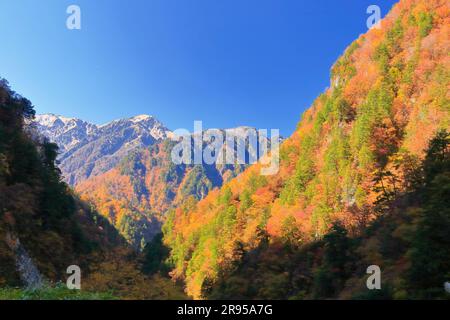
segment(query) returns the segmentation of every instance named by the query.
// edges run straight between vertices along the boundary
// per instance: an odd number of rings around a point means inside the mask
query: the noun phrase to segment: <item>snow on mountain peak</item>
[[[46,114],[36,115],[35,117],[35,121],[39,123],[40,125],[48,127],[51,127],[55,125],[55,122],[60,121],[64,124],[66,124],[71,121],[74,121],[79,120],[75,118],[65,117],[53,114],[49,113],[51,114]]]
[[[144,114],[140,115],[138,115],[131,118],[129,119],[134,123],[143,121],[148,120],[153,118],[152,116]]]
[[[73,184],[79,181],[107,171],[115,165],[133,149],[146,147],[167,138],[170,132],[161,122],[149,115],[140,115],[124,119],[118,119],[103,125],[92,124],[79,119],[58,116],[53,114],[37,115],[35,121],[36,127],[41,134],[47,137],[53,142],[57,143],[60,149],[59,159],[61,163],[60,167],[68,183]]]

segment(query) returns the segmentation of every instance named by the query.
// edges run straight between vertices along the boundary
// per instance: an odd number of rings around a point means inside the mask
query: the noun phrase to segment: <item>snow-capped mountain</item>
[[[166,128],[161,122],[149,115],[141,115],[130,118],[115,120],[103,125],[97,125],[78,119],[59,116],[51,114],[37,115],[33,127],[38,130],[38,136],[45,136],[60,146],[60,168],[66,181],[75,188],[83,200],[87,200],[92,204],[119,229],[124,237],[137,248],[144,238],[147,243],[160,230],[161,220],[167,210],[192,196],[197,199],[204,198],[210,190],[219,187],[240,173],[251,163],[251,159],[257,159],[262,144],[270,144],[267,138],[261,135],[253,128],[245,126],[227,129],[209,129],[202,131],[202,146],[210,145],[207,136],[219,134],[223,143],[213,163],[197,163],[174,165],[171,155],[172,150],[181,138]],[[225,163],[219,159],[225,159],[231,154],[245,162]],[[199,133],[191,133],[191,155],[194,154],[194,140],[198,138]],[[126,218],[120,216],[121,208],[128,208]],[[113,205],[104,206],[112,199],[116,200]],[[132,223],[134,227],[126,227],[127,223]]]
[[[140,115],[129,118],[115,120],[102,125],[96,125],[80,119],[67,117],[51,114],[36,115],[33,125],[39,134],[46,137],[59,146],[60,154],[58,159],[60,163],[60,168],[67,183],[75,185],[91,177],[97,176],[113,168],[132,151],[147,147],[170,138],[176,138],[175,134],[165,127],[162,123],[152,116],[148,115]],[[218,130],[225,137],[245,138],[256,134],[261,143],[266,143],[266,138],[260,137],[254,128],[244,126],[228,129],[209,129],[203,132]],[[225,143],[216,158],[222,160],[225,153],[233,153],[237,156],[237,144],[231,146]],[[258,148],[248,143],[245,147],[245,156],[248,160],[250,156],[254,159],[258,157]]]
[[[61,153],[59,157],[60,167],[67,182],[72,185],[91,177],[105,172],[112,168],[133,149],[149,146],[170,136],[171,132],[163,124],[153,117],[148,115],[141,115],[130,118],[115,120],[103,125],[96,125],[79,119],[60,116],[52,114],[36,115],[35,124],[37,131],[59,145]]]
[[[41,115],[37,115],[35,119],[35,125],[39,132],[59,145],[60,152],[64,153],[81,144],[85,141],[88,136],[93,136],[98,133],[98,127],[95,125],[76,118],[71,118],[49,114],[45,114]]]

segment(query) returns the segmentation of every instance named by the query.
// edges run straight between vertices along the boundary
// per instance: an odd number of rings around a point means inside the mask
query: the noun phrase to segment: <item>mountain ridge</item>
[[[206,129],[201,132],[188,133],[190,138],[198,138],[211,130],[222,135],[245,139],[249,135],[255,134],[257,145],[253,146],[249,140],[244,147],[245,162],[228,164],[220,162],[230,153],[237,157],[238,142],[230,146],[226,142],[221,148],[213,164],[200,163],[180,164],[176,165],[171,157],[172,150],[181,138],[166,128],[152,116],[140,115],[123,119],[117,119],[99,126],[79,119],[46,114],[36,116],[35,125],[38,132],[61,146],[62,152],[59,156],[63,175],[79,194],[83,200],[92,204],[98,212],[108,219],[135,248],[141,249],[159,232],[167,210],[185,201],[191,196],[198,200],[203,198],[212,190],[219,187],[225,182],[238,175],[247,166],[250,159],[258,159],[261,142],[270,147],[270,139],[260,135],[254,127],[246,126],[223,129]],[[120,142],[121,148],[112,154],[103,152],[103,148],[109,147],[110,143],[102,143],[100,150],[91,150],[100,142],[109,141],[111,136],[116,140],[125,131],[139,132],[139,137],[125,138]],[[152,135],[154,140],[142,141],[142,137]],[[89,172],[82,172],[90,169],[91,163],[95,167]],[[135,143],[136,140],[143,143]]]
[[[129,152],[134,149],[146,147],[171,136],[171,131],[155,118],[148,115],[143,115],[116,120],[100,125],[96,125],[80,119],[58,116],[50,114],[37,115],[34,124],[38,132],[57,144],[61,152],[58,158],[65,180],[72,186],[85,179],[105,172],[113,167]]]

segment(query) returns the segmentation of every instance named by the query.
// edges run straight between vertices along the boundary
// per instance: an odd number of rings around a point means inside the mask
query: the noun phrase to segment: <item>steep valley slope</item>
[[[255,165],[197,203],[188,202],[170,211],[164,227],[164,244],[171,250],[167,262],[172,268],[171,277],[185,281],[187,293],[195,298],[258,298],[262,299],[345,298],[446,298],[444,282],[450,280],[449,146],[450,95],[450,4],[444,0],[400,0],[381,22],[381,27],[372,29],[352,43],[332,67],[330,86],[303,115],[294,134],[281,145],[279,174],[266,177],[259,175],[259,166]],[[382,270],[383,290],[366,290],[366,268],[371,265],[379,266]]]

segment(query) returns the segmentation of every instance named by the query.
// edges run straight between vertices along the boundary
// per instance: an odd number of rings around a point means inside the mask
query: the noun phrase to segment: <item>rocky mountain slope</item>
[[[152,116],[141,115],[126,119],[116,120],[103,125],[95,125],[79,119],[63,117],[50,114],[36,115],[35,123],[36,129],[42,134],[58,145],[60,149],[60,154],[58,158],[64,178],[70,185],[74,185],[88,178],[105,172],[112,168],[132,150],[149,146],[170,136],[171,132]]]

